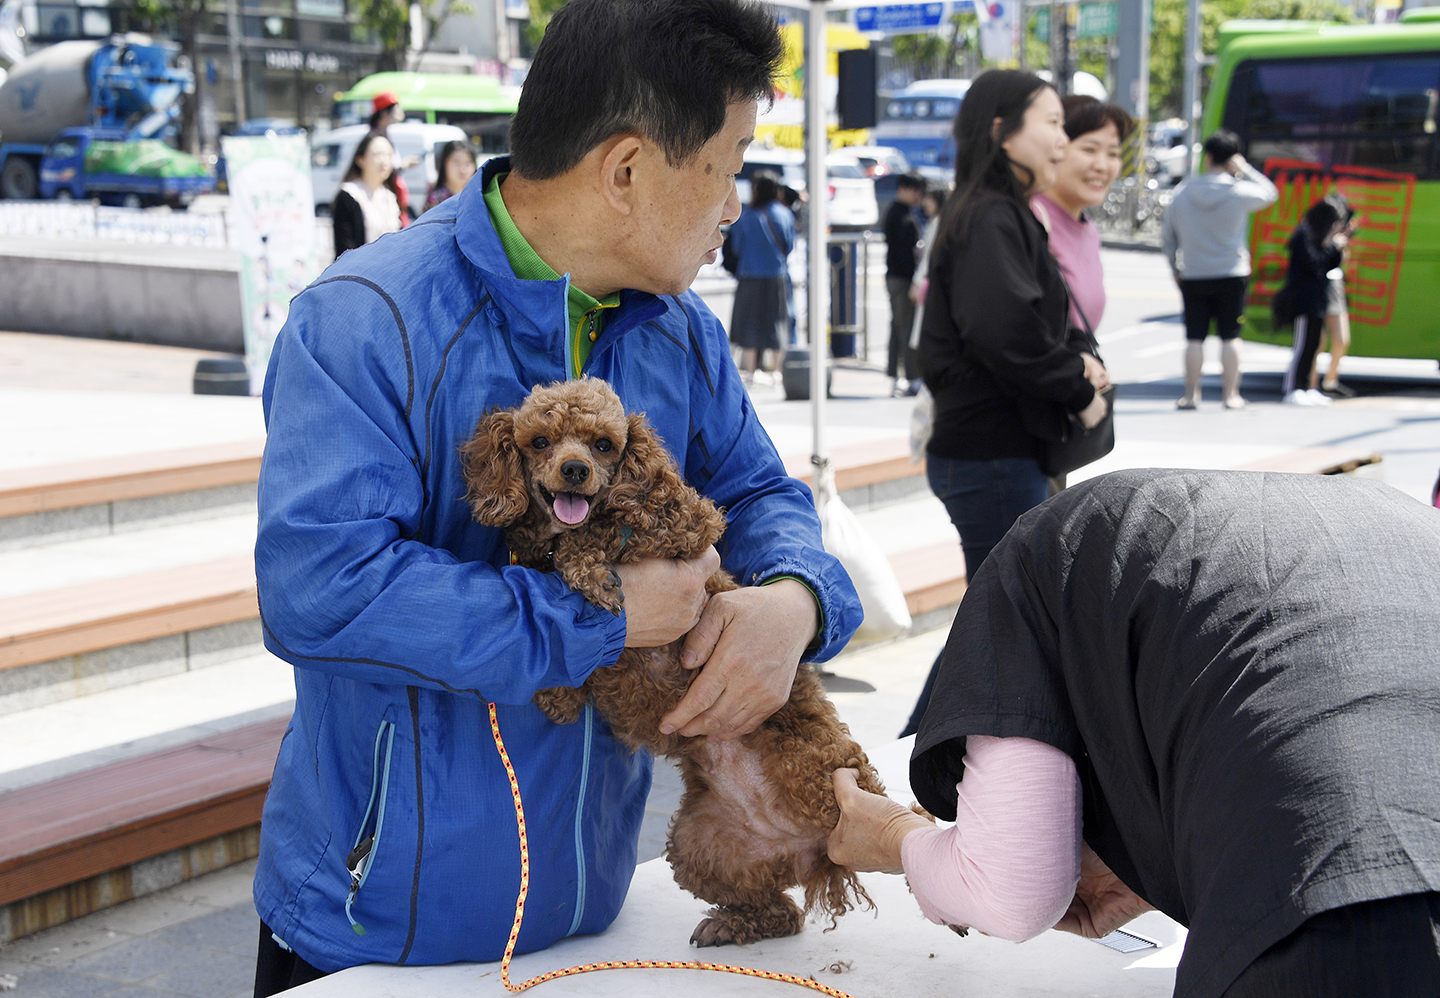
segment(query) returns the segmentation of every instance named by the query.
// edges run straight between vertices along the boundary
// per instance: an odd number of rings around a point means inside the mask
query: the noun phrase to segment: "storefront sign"
[[[335,74],[341,71],[340,61],[337,56],[313,51],[307,52],[296,49],[266,49],[265,54],[266,69],[300,71],[321,74]]]
[[[303,16],[315,16],[343,18],[345,13],[345,7],[344,0],[295,0],[296,13]]]

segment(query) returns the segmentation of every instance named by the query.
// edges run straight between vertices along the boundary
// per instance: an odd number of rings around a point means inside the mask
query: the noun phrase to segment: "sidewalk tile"
[[[141,938],[80,959],[71,964],[72,969],[88,974],[111,978],[118,982],[136,982],[176,968],[210,958],[215,955],[193,947],[158,941],[153,938]]]

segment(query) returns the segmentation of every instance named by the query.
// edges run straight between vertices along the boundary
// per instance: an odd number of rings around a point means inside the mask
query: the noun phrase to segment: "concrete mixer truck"
[[[101,41],[82,40],[61,42],[38,51],[12,66],[0,92],[0,197],[27,199],[40,197],[89,198],[135,206],[163,202],[182,205],[196,194],[214,189],[214,179],[199,161],[159,141],[172,127],[183,94],[193,90],[194,76],[187,67],[174,65],[177,45],[132,34]]]

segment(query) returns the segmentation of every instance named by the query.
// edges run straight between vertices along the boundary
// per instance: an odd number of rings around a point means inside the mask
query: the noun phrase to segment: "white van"
[[[402,173],[410,193],[411,210],[418,216],[424,209],[428,192],[437,179],[436,156],[444,144],[452,140],[469,141],[466,133],[458,126],[406,121],[388,126],[387,136],[394,145],[398,160],[418,156],[419,162]],[[363,124],[338,128],[314,135],[311,140],[312,183],[317,214],[327,215],[358,145],[368,132],[368,126]]]

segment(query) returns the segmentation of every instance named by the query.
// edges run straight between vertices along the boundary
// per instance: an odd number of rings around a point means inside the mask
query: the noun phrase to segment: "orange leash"
[[[489,703],[489,717],[494,741],[509,779],[514,801],[521,855],[521,880],[514,919],[501,965],[501,980],[508,992],[517,993],[551,980],[593,971],[619,969],[689,969],[724,972],[800,985],[835,998],[853,998],[846,993],[813,980],[792,975],[739,966],[696,961],[666,961],[644,960],[606,961],[574,966],[541,974],[519,984],[512,984],[509,975],[509,967],[523,918],[529,883],[529,860],[526,824],[518,781],[499,729],[496,704]]]

